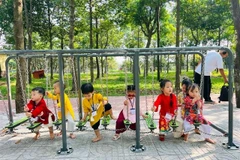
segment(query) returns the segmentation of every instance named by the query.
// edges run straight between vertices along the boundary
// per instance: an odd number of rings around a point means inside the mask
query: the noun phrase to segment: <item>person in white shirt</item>
[[[224,80],[224,83],[228,83],[228,80],[224,72],[223,65],[223,58],[225,58],[229,55],[228,54],[225,50],[219,50],[219,52],[213,51],[209,51],[205,57],[204,72],[204,83],[203,92],[203,96],[205,100],[205,103],[209,103],[213,104],[215,103],[211,98],[210,96],[212,84],[211,85],[211,80],[210,75],[211,77],[211,72],[215,70],[217,68]],[[201,60],[195,70],[194,77],[194,82],[200,86],[201,74]]]

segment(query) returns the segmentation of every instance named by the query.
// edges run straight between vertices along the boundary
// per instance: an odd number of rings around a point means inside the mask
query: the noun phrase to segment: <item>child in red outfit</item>
[[[40,87],[35,87],[37,88],[33,88],[31,92],[31,99],[28,104],[24,107],[24,111],[26,111],[26,116],[34,118],[36,118],[36,122],[39,122],[47,126],[49,129],[50,138],[53,139],[54,139],[53,128],[53,123],[52,123],[55,119],[54,115],[47,107],[45,102],[43,98],[45,94],[45,92],[44,88]],[[34,130],[36,134],[34,138],[36,141],[40,136],[39,129],[40,131],[41,126],[40,126],[34,129]]]
[[[169,121],[174,118],[172,117],[176,114],[177,108],[177,100],[176,95],[175,95],[171,92],[173,92],[172,84],[170,80],[165,79],[160,82],[160,87],[162,92],[157,98],[152,109],[152,111],[158,112],[159,107],[160,105],[160,110],[159,114],[160,116],[159,120],[159,124],[160,136],[159,134],[160,141],[164,141],[165,137],[165,135],[169,130]]]

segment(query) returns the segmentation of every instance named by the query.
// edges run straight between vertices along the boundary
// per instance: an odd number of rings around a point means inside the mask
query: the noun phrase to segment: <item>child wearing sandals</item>
[[[160,105],[159,120],[159,131],[160,129],[159,139],[160,141],[164,141],[165,137],[165,135],[169,130],[169,121],[173,119],[174,115],[176,114],[177,108],[177,98],[175,94],[173,94],[173,90],[171,81],[166,79],[160,81],[160,87],[162,92],[157,98],[152,109],[152,111],[158,112],[159,107]]]
[[[215,142],[209,137],[211,129],[210,126],[206,120],[204,119],[202,110],[203,108],[203,103],[200,95],[199,86],[196,84],[191,84],[187,90],[187,95],[184,100],[185,105],[184,108],[184,140],[187,141],[188,139],[188,133],[191,129],[191,125],[197,122],[202,124],[200,126],[205,134],[203,134],[204,137],[207,142],[214,144]]]
[[[175,130],[175,132],[173,132],[173,136],[176,138],[182,137],[183,135],[183,126],[184,110],[184,100],[187,94],[187,89],[192,83],[190,79],[186,78],[184,78],[181,83],[182,88],[182,92],[179,93],[177,97],[178,103],[178,111],[176,120],[178,121],[179,125]]]
[[[35,87],[37,88],[33,88],[31,92],[31,99],[28,104],[24,107],[24,111],[26,112],[26,116],[34,118],[36,118],[36,122],[42,123],[42,124],[46,125],[49,129],[50,139],[54,139],[53,127],[53,123],[52,123],[55,119],[54,115],[47,107],[45,102],[43,98],[44,98],[45,92],[44,88],[40,87]],[[40,135],[39,129],[40,131],[41,126],[38,127],[34,129],[34,131],[36,134],[34,138],[35,140],[39,139]]]
[[[74,132],[75,124],[74,119],[75,121],[75,117],[73,108],[69,98],[68,98],[67,94],[64,93],[64,98],[65,114],[67,122],[67,131],[71,132],[70,133],[69,137],[72,139],[76,138],[76,137],[73,132]],[[61,119],[62,117],[61,109],[60,92],[60,83],[59,81],[55,81],[53,85],[55,95],[51,94],[53,93],[47,92],[46,93],[47,95],[50,99],[57,100],[57,104],[55,106],[58,110],[57,116],[58,114],[58,119]],[[62,135],[62,131],[61,131],[56,135],[60,136]],[[64,88],[65,90],[65,85]]]
[[[124,120],[128,119],[131,123],[129,127],[130,129],[135,130],[136,130],[136,117],[135,94],[135,86],[133,85],[128,85],[127,87],[126,96],[126,100],[124,102],[124,107],[120,113],[119,114],[118,118],[116,122],[116,130],[115,134],[112,139],[113,140],[117,140],[121,137],[120,134],[126,131],[126,128],[124,124]],[[144,118],[146,118],[146,116],[140,111],[141,116]]]
[[[82,117],[81,121],[85,121],[88,115],[90,115],[90,124],[91,126],[94,130],[96,137],[92,139],[92,142],[97,142],[101,140],[102,138],[101,133],[100,135],[100,130],[98,129],[100,124],[100,118],[104,116],[105,115],[110,115],[112,119],[116,119],[113,115],[112,108],[111,106],[103,96],[99,93],[96,93],[95,94],[93,85],[90,83],[84,83],[86,84],[82,84],[81,89],[83,96],[84,97],[82,103],[84,114],[83,119]]]

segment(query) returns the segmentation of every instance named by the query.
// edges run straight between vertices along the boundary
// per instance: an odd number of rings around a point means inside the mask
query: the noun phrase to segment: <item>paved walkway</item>
[[[221,136],[223,135],[214,129],[212,129],[212,137],[217,143],[213,145],[205,142],[201,136],[193,133],[190,134],[189,142],[184,142],[183,139],[174,139],[172,133],[167,134],[165,142],[160,142],[158,139],[157,129],[154,133],[147,133],[148,131],[145,121],[141,120],[141,136],[143,139],[140,143],[146,147],[146,151],[139,153],[130,152],[130,147],[134,144],[136,144],[135,137],[135,132],[131,131],[126,131],[118,141],[112,141],[111,139],[114,134],[114,131],[102,130],[103,139],[99,142],[95,143],[90,142],[94,135],[94,134],[88,123],[86,131],[76,131],[75,133],[77,137],[74,140],[67,138],[67,146],[74,149],[73,153],[66,155],[59,155],[56,153],[62,146],[62,141],[61,137],[57,137],[53,140],[49,140],[49,135],[46,128],[41,129],[42,132],[39,140],[35,141],[31,138],[35,135],[26,129],[27,124],[19,126],[15,131],[18,135],[13,134],[9,135],[5,135],[1,134],[0,139],[0,160],[11,160],[42,159],[46,160],[57,159],[62,159],[97,160],[124,160],[122,159],[130,160],[155,160],[213,160],[240,160],[240,150],[233,150],[225,149],[222,145],[223,142],[227,142],[229,138]],[[214,105],[205,105],[204,110],[205,117],[213,123],[219,126],[225,130],[228,128],[228,103],[224,102]],[[233,143],[240,145],[240,109],[234,108],[234,124]],[[124,97],[109,97],[109,100],[113,107],[115,116],[117,116],[122,107]],[[0,130],[8,123],[8,119],[6,115],[3,102],[0,100]],[[143,111],[150,110],[150,106],[152,106],[152,98],[148,96],[148,107],[146,107],[145,97],[141,97],[141,107]],[[114,130],[115,126],[115,122],[112,120],[108,128]],[[24,114],[14,114],[14,119],[18,119],[24,116]],[[77,99],[72,99],[73,104],[77,103]],[[48,103],[51,109],[52,103],[50,99]],[[217,94],[213,96],[217,101]],[[156,113],[154,119],[158,118]],[[77,108],[75,108],[76,112],[77,114]]]

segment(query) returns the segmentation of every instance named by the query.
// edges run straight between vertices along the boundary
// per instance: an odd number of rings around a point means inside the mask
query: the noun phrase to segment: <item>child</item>
[[[184,98],[186,97],[187,93],[187,89],[192,83],[190,79],[185,78],[185,80],[184,78],[181,84],[182,86],[182,92],[179,93],[177,99],[178,97],[178,108],[179,106],[178,111],[177,118],[176,120],[178,121],[179,125],[176,129],[174,133],[173,134],[174,137],[177,138],[181,137],[183,134],[183,125],[184,109]]]
[[[160,87],[162,92],[157,98],[152,109],[153,111],[157,112],[160,105],[160,109],[159,116],[160,114],[159,123],[159,127],[160,133],[159,137],[160,141],[164,141],[166,132],[170,131],[169,130],[169,121],[174,118],[172,117],[176,114],[177,108],[177,100],[176,96],[172,93],[173,91],[172,84],[170,80],[165,79],[160,82]]]
[[[184,129],[185,133],[184,136],[184,140],[187,141],[188,139],[188,132],[189,132],[191,128],[191,124],[192,124],[195,122],[200,122],[204,133],[206,133],[206,135],[204,135],[205,141],[206,141],[213,144],[215,143],[214,141],[210,139],[210,127],[208,123],[203,117],[202,109],[203,103],[200,94],[199,88],[197,84],[192,84],[188,89],[188,94],[184,100],[185,105],[184,110],[185,110],[184,117]]]
[[[135,102],[135,86],[133,85],[128,85],[127,88],[126,94],[127,98],[124,102],[124,107],[120,113],[116,122],[116,130],[115,134],[112,139],[114,140],[118,140],[120,137],[120,133],[122,133],[126,131],[125,125],[124,124],[124,120],[127,119],[131,122],[131,125],[129,126],[132,130],[136,130],[136,112],[135,107],[136,109]],[[141,116],[144,118],[147,117],[140,111]]]
[[[39,122],[45,125],[49,128],[50,139],[54,139],[53,127],[53,123],[52,123],[55,119],[54,115],[47,107],[45,102],[43,98],[45,94],[45,92],[44,88],[40,87],[35,87],[37,88],[33,88],[31,92],[31,99],[28,104],[24,107],[24,111],[26,112],[26,116],[34,118],[37,118],[37,121],[35,122]],[[36,134],[34,138],[35,140],[39,139],[40,135],[39,131],[41,127],[41,126],[38,127],[34,129],[34,130]]]
[[[97,142],[101,140],[102,138],[100,132],[98,128],[100,124],[100,119],[105,113],[105,115],[110,114],[111,118],[114,119],[115,119],[113,115],[112,108],[110,104],[106,101],[106,99],[104,100],[102,95],[100,93],[96,93],[95,94],[93,85],[90,83],[84,83],[86,84],[82,84],[81,89],[83,96],[84,97],[82,105],[83,107],[84,115],[81,121],[85,121],[87,116],[90,115],[90,124],[94,130],[96,137],[92,139],[92,142]],[[104,104],[105,103],[107,104]]]
[[[67,121],[67,130],[71,132],[70,133],[69,137],[72,139],[76,138],[76,137],[73,133],[75,125],[75,121],[74,123],[75,118],[74,111],[71,103],[67,95],[64,92],[64,102],[65,110],[65,114]],[[55,81],[53,85],[55,95],[51,94],[50,92],[46,92],[48,97],[54,100],[57,100],[57,104],[58,105],[54,106],[58,108],[58,118],[60,119],[62,118],[60,98],[60,83],[59,81]],[[59,136],[63,133],[62,132],[61,130],[59,134],[58,132],[58,136]],[[65,89],[65,86],[64,87]]]

